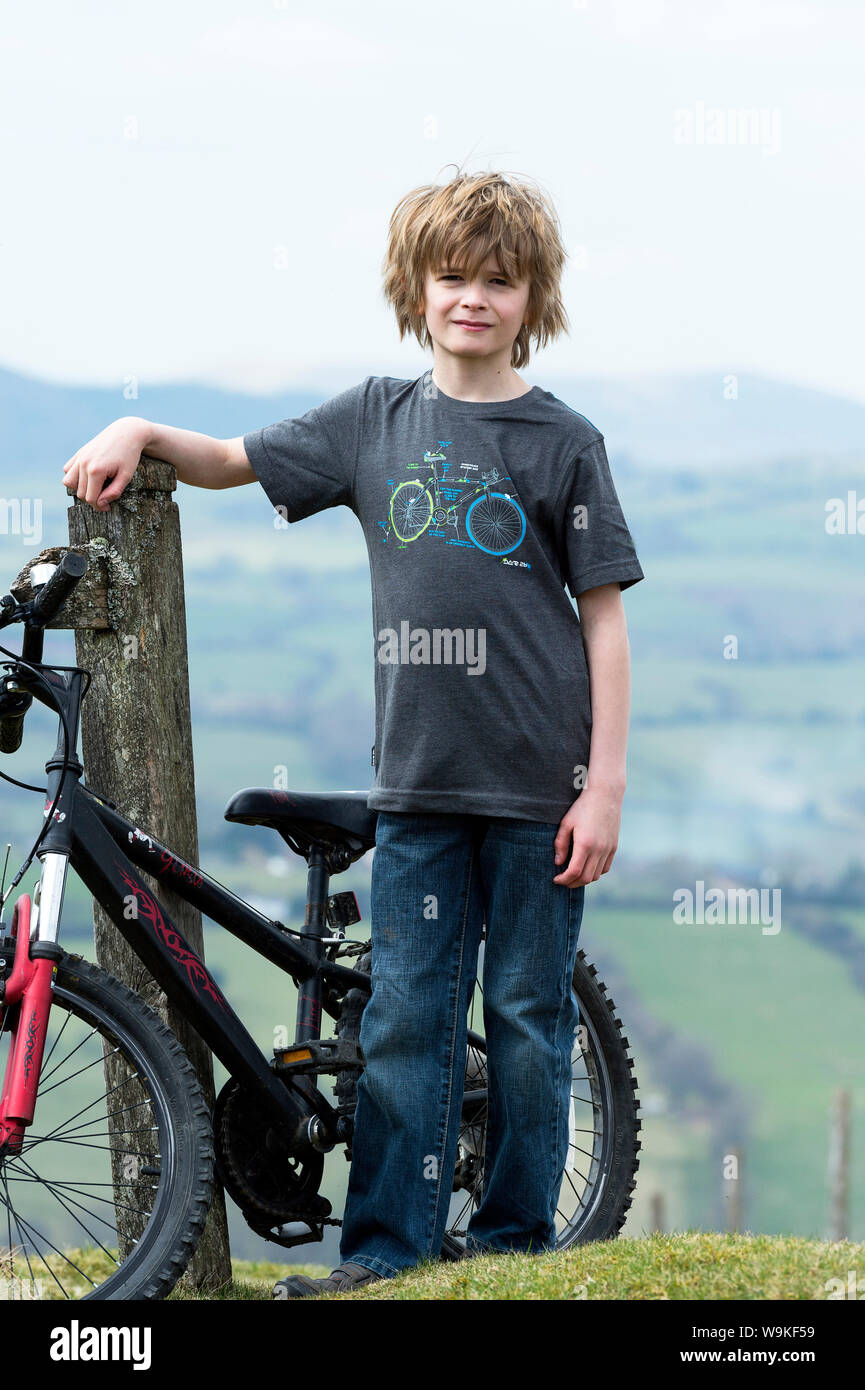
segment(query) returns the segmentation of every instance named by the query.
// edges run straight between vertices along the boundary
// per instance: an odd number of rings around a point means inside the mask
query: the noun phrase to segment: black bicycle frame
[[[337,1112],[307,1078],[293,1078],[274,1070],[231,1007],[208,970],[163,907],[136,872],[136,865],[153,878],[169,881],[173,891],[295,979],[299,989],[297,1042],[319,1039],[324,986],[343,994],[350,988],[371,989],[370,976],[326,958],[323,939],[327,930],[324,909],[328,876],[324,847],[310,851],[309,879],[318,889],[309,899],[305,929],[308,945],[256,910],[130,820],[79,781],[84,769],[75,755],[83,674],[78,668],[40,668],[52,687],[53,702],[37,686],[29,685],[34,697],[61,713],[61,731],[55,755],[46,763],[47,797],[43,814],[47,815],[60,789],[51,824],[37,851],[42,862],[57,864],[61,887],[42,936],[42,902],[36,940],[56,942],[66,860],[170,999],[235,1079],[255,1089],[295,1148],[309,1148],[310,1105],[319,1116],[329,1139],[335,1144]],[[64,760],[63,717],[70,734],[70,756]]]
[[[236,1080],[256,1090],[274,1123],[291,1143],[293,1152],[318,1150],[342,1141],[338,1114],[314,1083],[314,1075],[293,1075],[275,1068],[252,1039],[204,964],[135,869],[169,883],[175,893],[293,978],[299,989],[295,1043],[319,1040],[322,1008],[336,1018],[338,1000],[352,988],[371,993],[371,977],[326,957],[326,901],[329,876],[326,845],[313,845],[309,855],[308,889],[303,941],[255,909],[118,811],[116,807],[79,782],[84,769],[76,754],[84,672],[78,667],[55,668],[32,662],[50,687],[50,694],[26,669],[18,668],[17,687],[60,714],[60,731],[54,755],[45,765],[48,779],[44,816],[54,807],[52,818],[37,851],[43,867],[38,918],[31,954],[56,954],[66,868],[70,865],[171,1001]],[[322,1126],[313,1145],[309,1128],[311,1111],[317,1115]],[[466,1106],[485,1099],[485,1090],[465,1093]],[[484,1038],[469,1029],[468,1044],[484,1049]]]
[[[369,976],[325,959],[322,948],[309,948],[205,874],[78,785],[74,791],[70,864],[175,1006],[184,1015],[233,1077],[253,1087],[282,1114],[295,1144],[303,1139],[309,1111],[298,1105],[287,1079],[275,1072],[233,1010],[204,963],[186,941],[156,897],[135,873],[134,864],[156,878],[170,873],[172,890],[294,978],[299,988],[297,1042],[320,1038],[320,1003],[322,983],[370,990]],[[304,1094],[316,1098],[315,1109],[331,1132],[337,1115],[322,1094],[304,1086]]]

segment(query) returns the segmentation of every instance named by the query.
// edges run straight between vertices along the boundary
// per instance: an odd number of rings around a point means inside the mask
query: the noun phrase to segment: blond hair
[[[560,280],[566,258],[556,212],[549,197],[536,183],[508,178],[500,172],[459,173],[445,185],[430,184],[416,187],[402,198],[390,218],[387,249],[382,266],[384,299],[395,308],[400,340],[412,331],[423,349],[433,348],[424,314],[417,312],[423,298],[426,272],[455,264],[470,279],[493,253],[509,279],[528,280],[530,289],[525,322],[514,341],[510,365],[517,369],[529,362],[531,337],[539,348],[568,330],[568,318],[561,299]]]

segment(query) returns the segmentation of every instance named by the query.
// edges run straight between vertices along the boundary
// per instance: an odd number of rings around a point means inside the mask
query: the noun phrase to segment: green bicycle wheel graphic
[[[396,489],[391,499],[390,508],[390,518],[395,533],[402,542],[411,542],[422,534],[429,525],[433,515],[433,499],[427,488],[415,481],[407,480]]]

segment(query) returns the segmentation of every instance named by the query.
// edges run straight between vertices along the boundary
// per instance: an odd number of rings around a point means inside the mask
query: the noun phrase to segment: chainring
[[[221,1090],[214,1111],[214,1131],[216,1167],[220,1182],[254,1229],[307,1220],[320,1222],[330,1214],[330,1202],[317,1195],[324,1169],[324,1155],[302,1156],[291,1153],[272,1125],[261,1103],[232,1078]]]

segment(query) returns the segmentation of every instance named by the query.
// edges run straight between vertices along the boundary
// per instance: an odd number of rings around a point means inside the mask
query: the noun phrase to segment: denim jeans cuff
[[[402,1271],[373,1256],[351,1254],[346,1256],[340,1255],[340,1263],[352,1262],[362,1266],[385,1278],[393,1278]]]

